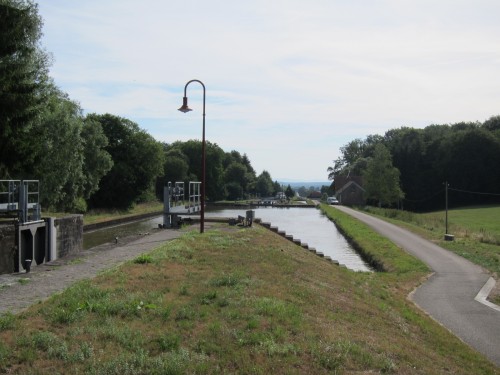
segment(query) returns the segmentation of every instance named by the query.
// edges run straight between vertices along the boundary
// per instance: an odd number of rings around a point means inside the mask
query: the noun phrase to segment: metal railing
[[[23,223],[40,220],[41,216],[41,208],[39,202],[39,180],[0,180],[0,213],[12,214],[17,213],[20,222]]]

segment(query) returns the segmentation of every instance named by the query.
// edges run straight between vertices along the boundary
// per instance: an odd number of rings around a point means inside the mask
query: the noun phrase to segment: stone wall
[[[0,228],[0,274],[9,273],[14,272],[14,266],[15,244],[15,225],[1,225]]]
[[[56,248],[57,258],[61,258],[70,254],[74,254],[82,251],[83,247],[83,215],[74,215],[62,218],[56,218],[55,223],[56,231],[57,235],[56,240]]]

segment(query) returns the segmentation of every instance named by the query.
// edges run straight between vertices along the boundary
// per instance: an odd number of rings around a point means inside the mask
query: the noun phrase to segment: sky
[[[196,81],[188,85],[187,94],[192,112],[179,113],[186,83],[193,79],[201,80],[206,88],[206,139],[228,152],[234,150],[247,155],[257,173],[267,170],[275,181],[327,181],[328,169],[341,154],[340,148],[353,140],[404,126],[420,128],[433,124],[451,124],[463,121],[482,122],[500,113],[500,1],[496,0],[143,0],[38,0],[39,13],[44,21],[42,47],[53,55],[51,75],[57,85],[82,107],[85,113],[109,113],[132,120],[159,141],[170,143],[202,138],[203,89]]]

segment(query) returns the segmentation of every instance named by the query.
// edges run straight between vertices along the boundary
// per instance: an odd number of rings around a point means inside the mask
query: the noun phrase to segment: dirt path
[[[23,272],[14,274],[0,275],[0,315],[7,312],[18,313],[33,304],[46,299],[55,293],[61,292],[73,283],[79,280],[93,277],[102,271],[118,265],[156,247],[162,243],[179,237],[185,230],[167,229],[169,230],[154,230],[150,234],[142,236],[138,235],[120,239],[119,244],[105,244],[82,252],[74,256],[70,256],[56,260],[52,262],[33,267],[30,273]]]

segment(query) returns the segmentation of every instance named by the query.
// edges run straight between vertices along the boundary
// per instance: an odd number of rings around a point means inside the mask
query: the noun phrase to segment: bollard
[[[26,271],[26,273],[29,273],[30,271],[31,266],[32,262],[32,260],[30,259],[25,259],[24,264]]]

